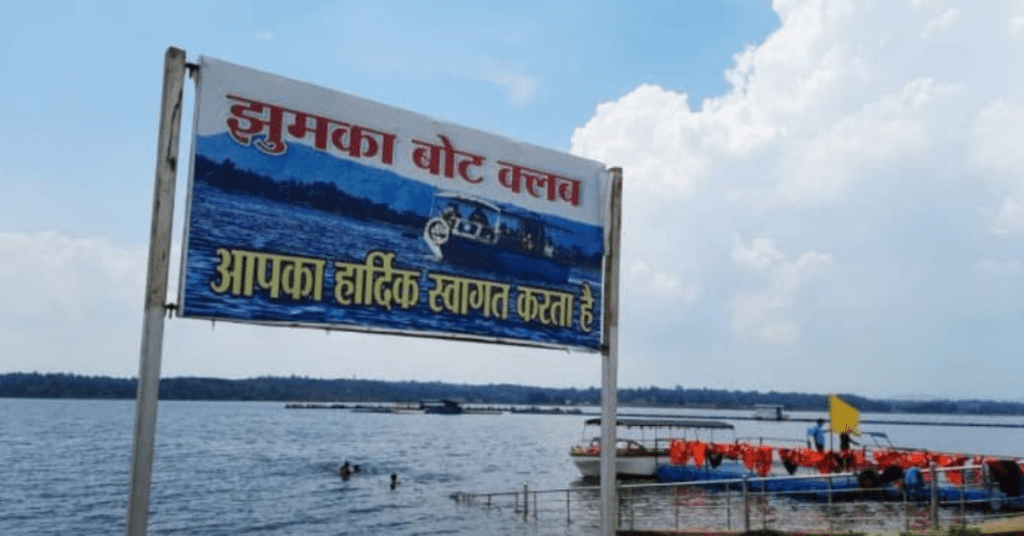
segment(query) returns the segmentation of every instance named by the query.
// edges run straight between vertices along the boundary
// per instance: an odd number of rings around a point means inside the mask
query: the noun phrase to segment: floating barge
[[[444,401],[423,401],[412,403],[379,403],[375,404],[357,403],[289,403],[285,404],[285,409],[314,409],[321,410],[326,409],[343,410],[366,413],[391,413],[398,414],[421,413],[443,413],[443,411],[428,411],[424,406],[442,406]],[[454,411],[450,414],[501,414],[505,413],[514,414],[576,415],[584,414],[579,408],[545,407],[532,406],[528,407],[484,405],[471,405],[455,402],[462,411],[458,412]]]

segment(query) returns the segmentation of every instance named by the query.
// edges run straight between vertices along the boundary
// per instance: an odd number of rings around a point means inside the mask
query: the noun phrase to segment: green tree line
[[[565,405],[600,405],[599,388],[551,388],[504,384],[469,385],[438,382],[392,381],[361,379],[320,379],[293,376],[289,377],[262,377],[238,380],[195,377],[164,378],[160,382],[160,400],[278,401],[283,402],[412,402],[435,399],[453,399],[467,403],[490,404]],[[823,411],[827,409],[827,394],[720,390],[703,388],[664,388],[651,386],[644,388],[620,388],[618,395],[620,405],[636,407],[694,407],[720,409],[746,409],[758,404],[779,404],[789,411]],[[137,381],[133,379],[68,374],[9,373],[0,375],[0,398],[25,398],[133,399],[136,395]],[[838,394],[846,401],[863,412],[880,413],[982,414],[991,415],[1024,415],[1024,403],[1011,401],[965,400],[897,400],[871,399],[853,394]]]

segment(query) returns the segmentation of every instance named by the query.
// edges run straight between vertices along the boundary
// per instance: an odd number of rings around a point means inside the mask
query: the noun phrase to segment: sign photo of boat
[[[430,217],[424,226],[423,238],[436,260],[469,266],[531,280],[553,283],[567,283],[570,279],[570,268],[575,267],[581,272],[589,272],[588,279],[599,280],[601,252],[598,242],[601,238],[597,233],[592,233],[591,241],[579,241],[583,230],[568,228],[568,223],[558,224],[538,214],[510,206],[503,206],[460,192],[438,191],[435,195]]]

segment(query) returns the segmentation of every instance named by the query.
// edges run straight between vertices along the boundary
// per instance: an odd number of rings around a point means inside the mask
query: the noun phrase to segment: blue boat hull
[[[569,266],[546,257],[509,250],[498,246],[484,246],[478,242],[453,235],[441,248],[443,260],[515,277],[554,283],[566,283],[569,277]]]
[[[746,483],[748,492],[784,493],[795,499],[815,501],[861,501],[866,500],[903,501],[905,491],[907,500],[917,502],[928,501],[931,497],[931,489],[927,486],[905,490],[889,483],[870,489],[861,488],[857,474],[847,473],[834,475],[831,481],[819,478],[797,479],[784,477],[760,479],[752,475],[738,464],[713,469],[663,464],[656,469],[656,477],[661,482],[705,482],[702,488],[722,491],[729,490],[742,490],[744,485],[743,478],[748,477]],[[964,489],[950,486],[941,486],[936,490],[939,503],[959,505],[962,501],[967,507],[988,510],[1024,510],[1024,497],[1014,497],[997,490]]]

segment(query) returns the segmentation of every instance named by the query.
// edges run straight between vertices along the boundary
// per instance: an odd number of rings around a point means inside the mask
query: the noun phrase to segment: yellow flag
[[[854,408],[833,394],[829,394],[829,405],[831,425],[832,431],[837,433],[845,431],[852,433],[856,435],[860,435],[859,428],[859,412]]]

